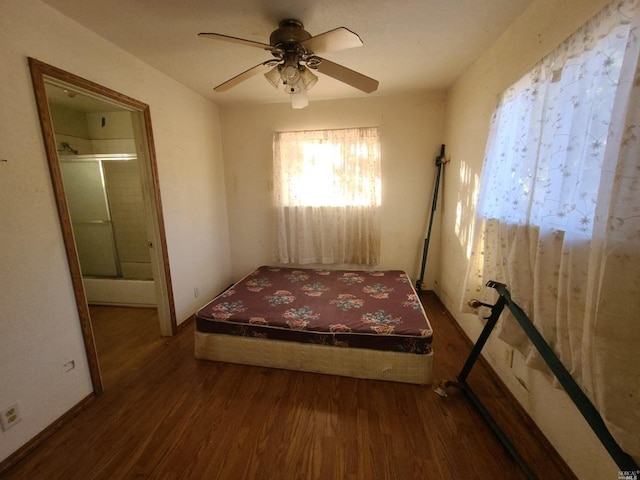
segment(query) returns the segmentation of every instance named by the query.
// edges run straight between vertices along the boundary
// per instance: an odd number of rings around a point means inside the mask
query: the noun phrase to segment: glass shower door
[[[120,274],[109,207],[106,192],[102,166],[100,161],[61,161],[61,167],[64,185],[81,268],[83,276],[116,277]]]

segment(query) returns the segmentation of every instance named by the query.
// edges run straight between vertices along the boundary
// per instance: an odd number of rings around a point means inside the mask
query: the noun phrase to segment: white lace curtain
[[[277,225],[276,260],[282,263],[311,264],[351,264],[374,265],[379,262],[380,242],[379,210],[381,202],[379,128],[354,128],[350,129],[284,132],[274,134],[274,185]]]
[[[619,444],[636,459],[640,458],[640,365],[636,358],[640,345],[640,237],[640,75],[637,71],[639,20],[635,1],[614,1],[503,94],[492,121],[483,170],[473,232],[473,243],[463,300],[478,298],[493,304],[495,292],[483,286],[489,279],[506,283],[515,301],[520,305],[600,411]],[[530,366],[544,369],[543,362],[516,322],[506,314],[500,324],[500,337],[523,352]]]

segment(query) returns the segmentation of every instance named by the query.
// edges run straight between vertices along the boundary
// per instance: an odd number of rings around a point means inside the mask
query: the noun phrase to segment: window
[[[625,13],[617,11],[612,17],[596,26],[585,36],[576,35],[512,86],[504,93],[494,116],[483,172],[480,208],[483,216],[514,224],[529,224],[544,228],[582,233],[588,239],[591,234],[613,107],[629,31],[629,23],[619,16]]]
[[[350,263],[372,265],[378,263],[380,239],[378,213],[381,202],[381,179],[379,132],[378,128],[355,128],[351,129],[285,132],[274,134],[274,192],[278,224],[277,247],[277,260],[283,263],[329,263]]]
[[[601,413],[621,447],[635,458],[640,458],[640,416],[630,417],[629,412],[637,410],[632,381],[638,378],[636,355],[640,340],[636,317],[640,306],[640,171],[638,167],[640,144],[640,72],[638,68],[640,13],[635,0],[617,0],[610,4],[503,94],[492,121],[480,183],[480,194],[473,230],[473,241],[462,303],[474,297],[493,304],[492,292],[483,287],[489,279],[506,283],[515,299]],[[523,352],[528,365],[545,370],[545,365],[515,320],[505,314],[500,327],[500,338]]]

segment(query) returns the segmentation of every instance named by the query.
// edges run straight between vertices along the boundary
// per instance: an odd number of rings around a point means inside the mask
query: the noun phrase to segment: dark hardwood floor
[[[463,395],[453,390],[446,399],[434,394],[432,387],[383,382],[202,361],[193,358],[193,324],[188,325],[172,338],[159,338],[154,310],[103,308],[92,312],[106,391],[58,430],[33,452],[5,474],[5,480],[74,479],[261,479],[278,480],[301,479],[461,479],[522,479],[526,478]],[[513,399],[483,364],[478,364],[472,373],[469,381],[542,480],[575,478],[526,416],[512,404]],[[435,296],[427,293],[422,300],[434,327],[434,381],[455,379],[471,347]]]
[[[168,339],[160,336],[159,321],[156,309],[97,306],[91,305],[90,311],[104,388],[108,389],[116,385],[123,379],[143,366],[144,360],[152,351],[165,343]]]

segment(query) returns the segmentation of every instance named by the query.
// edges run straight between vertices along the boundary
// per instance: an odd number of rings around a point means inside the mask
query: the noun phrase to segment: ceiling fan
[[[318,54],[362,46],[363,42],[357,34],[344,27],[340,27],[312,37],[299,20],[286,19],[279,22],[279,27],[271,33],[268,44],[216,33],[198,33],[200,37],[236,43],[269,51],[275,58],[265,61],[237,75],[214,88],[218,92],[226,91],[258,73],[263,73],[269,82],[276,88],[282,83],[286,92],[290,94],[293,108],[303,108],[308,105],[307,92],[317,81],[317,77],[311,70],[315,70],[367,93],[371,93],[377,89],[379,82],[367,76],[318,56]]]

